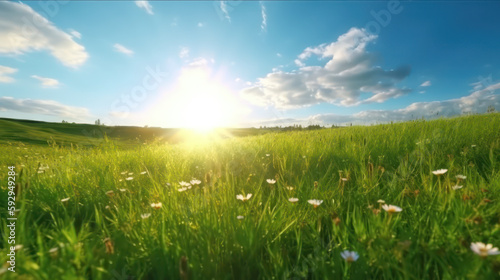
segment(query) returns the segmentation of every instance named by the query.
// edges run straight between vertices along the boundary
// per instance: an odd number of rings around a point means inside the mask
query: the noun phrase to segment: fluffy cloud
[[[314,105],[325,102],[338,105],[347,106],[357,105],[362,103],[383,102],[391,98],[395,98],[410,93],[410,89],[396,87],[396,84],[406,78],[410,72],[410,67],[404,66],[396,69],[386,70],[374,65],[375,55],[366,51],[366,46],[375,40],[378,36],[369,34],[365,29],[351,28],[348,32],[340,36],[335,42],[307,48],[298,56],[295,62],[300,68],[291,72],[276,72],[270,73],[265,77],[261,78],[251,87],[243,89],[241,93],[249,100],[257,105],[266,106],[272,105],[279,109],[288,109]],[[324,66],[306,66],[306,61],[313,55],[322,59],[327,58],[328,60]],[[368,94],[369,98],[361,98],[362,94]]]
[[[430,81],[426,81],[424,82],[419,86],[423,87],[426,87],[431,86],[431,82]]]
[[[73,67],[77,67],[83,64],[89,57],[83,46],[74,41],[71,35],[60,30],[49,21],[43,17],[26,4],[9,1],[0,1],[0,54],[11,54],[18,55],[27,52],[44,50],[49,52],[66,66]]]
[[[189,48],[185,47],[182,47],[179,53],[179,58],[187,58],[189,55]]]
[[[267,19],[266,8],[261,0],[260,5],[262,18],[261,29],[264,33],[267,29]]]
[[[5,110],[16,111],[25,113],[38,114],[62,117],[77,120],[84,120],[90,116],[89,112],[87,108],[68,106],[52,100],[42,100],[22,99],[18,99],[11,97],[0,97],[0,110]]]
[[[78,32],[78,31],[71,29],[70,28],[69,32],[72,36],[76,38],[81,39],[81,33]]]
[[[153,13],[151,4],[147,1],[135,1],[135,3],[137,6],[138,7],[145,10],[148,14],[152,15],[155,13]]]
[[[40,81],[42,86],[42,87],[49,88],[55,88],[59,86],[59,84],[60,84],[58,80],[50,78],[42,77],[36,75],[32,75],[31,77]]]
[[[131,56],[135,53],[133,51],[127,48],[120,44],[116,43],[115,45],[114,43],[114,47],[115,51],[125,54],[129,56]]]
[[[467,96],[459,98],[442,101],[426,102],[420,102],[414,103],[402,109],[392,110],[372,110],[364,111],[351,115],[323,114],[314,115],[304,119],[283,119],[267,120],[256,125],[285,125],[300,124],[305,125],[312,124],[329,125],[334,124],[339,125],[343,125],[351,123],[360,124],[386,123],[392,121],[406,121],[421,118],[431,119],[443,116],[448,117],[468,113],[482,113],[486,112],[489,106],[494,106],[497,110],[500,109],[500,82],[476,91]]]
[[[0,65],[0,83],[9,83],[14,82],[14,78],[13,78],[7,75],[9,75],[15,73],[18,71],[17,69],[5,66]]]

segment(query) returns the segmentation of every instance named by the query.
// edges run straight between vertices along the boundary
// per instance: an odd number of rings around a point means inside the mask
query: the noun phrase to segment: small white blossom
[[[448,170],[446,169],[441,169],[433,171],[432,172],[433,174],[438,176],[441,175],[445,174]]]
[[[323,200],[319,200],[313,199],[312,200],[308,200],[308,204],[309,203],[315,207],[313,208],[316,208],[321,204],[323,203]]]
[[[354,251],[353,251],[346,250],[341,253],[342,258],[343,258],[348,262],[352,262],[356,261],[359,257],[358,253]]]
[[[252,194],[250,193],[246,195],[246,198],[244,195],[240,194],[235,197],[239,200],[245,201],[248,200],[252,197]]]
[[[193,185],[197,185],[201,184],[201,181],[196,179],[194,179],[190,181],[190,184]]]
[[[152,203],[151,206],[152,208],[156,209],[160,209],[162,207],[162,203],[160,202],[156,203]]]
[[[492,244],[485,244],[481,242],[473,242],[470,247],[473,252],[484,258],[488,256],[489,255],[496,255],[500,254],[500,252],[496,246],[494,249]]]
[[[402,210],[403,209],[397,206],[384,204],[383,206],[382,204],[382,208],[387,212],[393,214],[391,213],[401,212]]]

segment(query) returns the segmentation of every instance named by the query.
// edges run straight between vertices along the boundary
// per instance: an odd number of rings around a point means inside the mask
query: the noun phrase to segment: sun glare
[[[215,128],[230,126],[234,124],[244,111],[229,89],[218,80],[210,76],[210,69],[206,67],[185,68],[182,72],[177,85],[174,89],[165,95],[165,101],[156,105],[161,107],[162,112],[155,117],[158,118],[163,118],[163,123],[167,122],[164,126],[186,128],[202,132],[207,132]]]

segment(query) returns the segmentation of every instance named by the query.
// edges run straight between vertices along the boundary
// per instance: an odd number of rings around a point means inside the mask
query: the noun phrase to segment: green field
[[[3,266],[0,278],[9,279],[500,279],[500,255],[480,257],[470,249],[472,241],[500,245],[500,113],[444,119],[379,125],[321,129],[312,131],[272,132],[247,137],[232,137],[230,132],[223,135],[186,135],[173,142],[175,133],[169,134],[166,141],[154,140],[164,134],[146,129],[110,129],[104,134],[82,134],[82,125],[19,122],[0,119],[0,159],[2,235],[0,261],[7,263],[9,250],[7,224],[8,166],[16,166],[16,246],[16,274],[6,271],[7,265]],[[401,212],[391,214],[383,210],[378,200],[401,207]],[[349,263],[340,256],[344,250],[357,251],[359,259]],[[189,187],[180,186],[181,181],[189,182],[195,178],[202,182]],[[261,130],[240,130],[238,135],[261,134]],[[307,202],[312,199],[324,201],[317,208]],[[431,171],[447,168],[447,173],[437,176]],[[240,194],[253,196],[245,202],[236,198]],[[465,175],[466,179],[458,181],[455,175]],[[288,198],[298,198],[298,202],[291,203]]]

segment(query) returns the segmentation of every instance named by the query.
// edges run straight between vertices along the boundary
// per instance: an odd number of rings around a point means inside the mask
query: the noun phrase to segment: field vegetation
[[[100,138],[83,134],[69,124],[47,125],[1,120],[0,197],[2,205],[7,205],[8,188],[7,183],[8,166],[16,166],[16,274],[1,269],[3,279],[500,279],[500,257],[493,250],[480,249],[475,241],[500,247],[500,113],[448,119],[299,131],[261,133],[257,129],[243,134],[249,137],[230,137],[231,133],[183,136],[181,141],[155,141],[156,133],[146,140],[131,132],[127,137],[110,134]],[[9,250],[7,221],[2,218],[0,260],[5,264]],[[7,206],[0,208],[1,217],[8,217]],[[81,144],[85,137],[93,139],[89,145]]]

